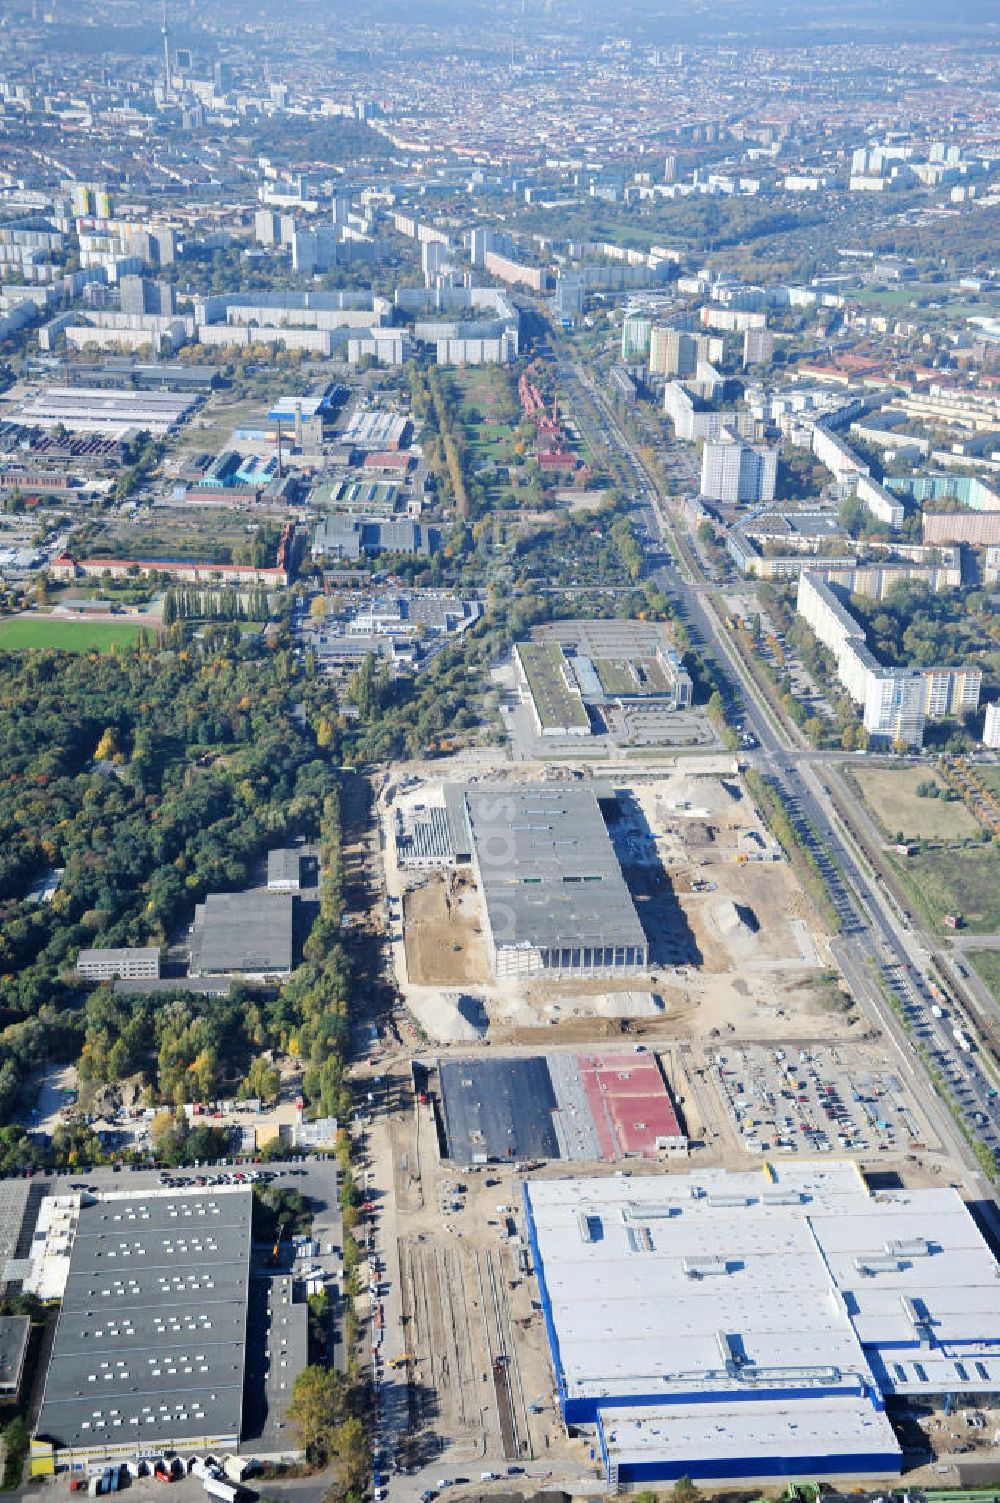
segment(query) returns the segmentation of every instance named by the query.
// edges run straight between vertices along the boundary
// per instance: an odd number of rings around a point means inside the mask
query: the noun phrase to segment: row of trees
[[[268,598],[265,589],[237,590],[233,586],[215,590],[190,587],[171,587],[165,592],[163,607],[163,625],[168,627],[179,621],[266,621],[268,613]]]
[[[863,620],[871,649],[886,662],[922,666],[944,666],[979,660],[988,672],[992,667],[990,655],[1000,644],[1000,623],[983,591],[942,590],[936,593],[923,581],[899,581],[879,603],[863,597],[852,596],[851,609]]]
[[[454,397],[447,379],[436,366],[424,368],[412,363],[408,371],[412,412],[425,424],[424,452],[440,486],[447,487],[453,497],[457,515],[467,519],[471,513],[467,481],[468,456],[464,438],[456,413]]]

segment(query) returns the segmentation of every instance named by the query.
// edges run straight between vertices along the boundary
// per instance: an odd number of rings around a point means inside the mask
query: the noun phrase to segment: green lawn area
[[[505,425],[488,425],[484,423],[469,423],[466,428],[469,444],[480,461],[492,460],[505,463],[510,461],[513,457],[510,441],[510,429]]]
[[[918,798],[914,790],[923,782],[934,781],[943,792],[945,785],[942,779],[921,768],[885,768],[853,766],[849,775],[888,839],[893,839],[900,831],[907,840],[958,840],[979,835],[979,825],[960,801],[949,802],[939,798]]]
[[[919,916],[936,932],[943,935],[950,933],[944,922],[945,914],[957,912],[963,916],[965,928],[970,932],[987,934],[1000,933],[1000,850],[991,844],[970,849],[941,847],[918,853],[908,858],[890,856],[891,863]]]
[[[912,303],[923,316],[946,316],[950,319],[957,320],[977,315],[995,316],[997,309],[997,299],[989,293],[975,297],[963,292],[954,292],[945,284],[912,282],[890,287],[861,288],[850,294],[857,302],[895,312],[908,309]],[[938,308],[927,308],[930,303],[938,304]]]
[[[505,403],[509,403],[511,383],[505,370],[490,366],[464,367],[451,373],[451,378],[459,389],[463,410],[474,406],[486,415],[497,415]]]
[[[248,636],[258,634],[264,629],[266,622],[260,621],[232,621],[222,622],[214,620],[198,619],[192,623],[198,631],[203,631],[213,626],[236,626],[242,636]]]
[[[115,646],[133,646],[142,629],[141,625],[130,622],[99,622],[66,620],[43,617],[16,617],[0,621],[0,650],[19,651],[35,648],[47,648],[78,652],[94,650],[106,652]]]
[[[1000,949],[996,950],[969,950],[965,956],[965,960],[974,970],[996,999],[1000,1003]]]

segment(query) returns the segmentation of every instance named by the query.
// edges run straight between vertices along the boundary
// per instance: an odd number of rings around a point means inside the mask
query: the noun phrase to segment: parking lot
[[[739,1139],[749,1153],[784,1152],[789,1153],[903,1151],[926,1143],[926,1130],[898,1075],[839,1047],[821,1046],[776,1048],[750,1045],[712,1053],[709,1068]]]

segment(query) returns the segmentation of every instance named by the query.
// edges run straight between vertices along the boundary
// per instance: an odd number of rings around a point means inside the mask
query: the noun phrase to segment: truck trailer
[[[216,1477],[208,1477],[203,1482],[204,1491],[211,1496],[220,1499],[224,1503],[236,1503],[239,1493],[239,1488],[231,1483]]]

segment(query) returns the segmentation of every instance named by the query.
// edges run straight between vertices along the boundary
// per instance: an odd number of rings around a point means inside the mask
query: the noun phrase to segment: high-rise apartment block
[[[1000,750],[1000,701],[995,701],[986,706],[983,739],[983,745],[989,749]]]
[[[863,709],[863,724],[875,744],[922,745],[926,719],[965,715],[978,709],[983,672],[977,667],[910,668],[902,666],[883,667],[867,645],[864,629],[837,594],[837,590],[818,573],[806,571],[800,577],[796,607],[820,641],[835,657],[838,677],[854,701]]]
[[[651,329],[649,341],[649,374],[657,374],[672,378],[694,377],[700,362],[713,362],[721,359],[723,354],[723,339],[707,335],[702,335],[669,326],[655,326]]]
[[[554,298],[554,305],[557,316],[562,320],[572,321],[582,316],[584,309],[584,284],[581,276],[564,274],[557,277]]]
[[[128,275],[121,278],[119,286],[121,313],[138,316],[151,314],[172,317],[176,311],[175,289],[171,283],[153,281],[136,275]]]
[[[622,361],[626,364],[647,360],[652,323],[648,317],[638,314],[629,314],[624,318],[622,328],[621,355]]]
[[[766,364],[772,360],[774,351],[774,334],[766,328],[747,328],[744,333],[743,362],[744,368],[756,364]]]
[[[725,430],[718,441],[705,441],[702,460],[701,493],[706,498],[732,504],[773,500],[775,494],[777,466],[777,450],[749,445],[741,442]]]
[[[273,246],[280,242],[281,230],[280,217],[273,211],[264,207],[255,213],[255,239],[259,245]]]

